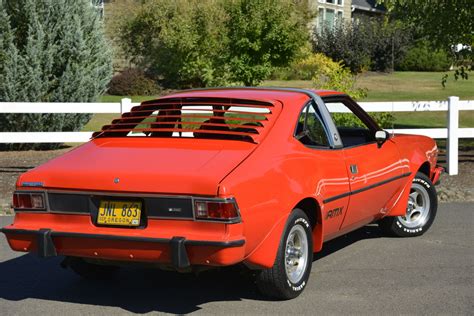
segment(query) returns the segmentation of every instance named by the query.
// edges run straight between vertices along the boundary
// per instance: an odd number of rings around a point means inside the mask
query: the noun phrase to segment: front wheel
[[[297,297],[303,290],[307,284],[311,269],[313,254],[312,231],[308,218],[302,210],[298,209],[294,209],[290,215],[280,243],[276,259],[273,267],[261,271],[257,276],[257,286],[260,292],[264,295],[276,299],[285,300]]]
[[[389,234],[402,237],[419,236],[426,232],[432,224],[435,218],[437,210],[437,195],[435,187],[429,178],[424,173],[417,173],[413,180],[408,201],[406,212],[405,216],[389,217],[385,218],[380,221],[379,224],[383,231]]]

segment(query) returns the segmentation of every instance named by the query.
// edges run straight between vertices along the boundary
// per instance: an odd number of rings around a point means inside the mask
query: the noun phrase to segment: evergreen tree
[[[103,26],[98,13],[89,0],[0,0],[0,102],[93,102],[102,94],[112,75],[112,57],[103,33]],[[90,118],[91,114],[0,114],[0,131],[78,131]],[[28,149],[38,147],[30,144],[4,146],[3,148]],[[59,147],[57,144],[40,147]]]

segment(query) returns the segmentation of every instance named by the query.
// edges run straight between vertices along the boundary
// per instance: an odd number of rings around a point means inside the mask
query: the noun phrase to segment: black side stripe
[[[388,179],[368,186],[349,192],[334,196],[324,200],[323,201],[324,204],[343,198],[352,195],[366,191],[374,188],[394,181],[411,175],[411,171],[398,176],[393,177]]]

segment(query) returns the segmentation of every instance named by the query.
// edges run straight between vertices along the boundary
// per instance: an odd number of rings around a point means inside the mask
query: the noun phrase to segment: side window
[[[336,126],[343,143],[344,147],[350,147],[370,143],[375,141],[375,132],[365,123],[361,119],[357,114],[353,112],[349,106],[343,101],[338,101],[326,100],[325,103]]]
[[[296,137],[299,141],[305,145],[309,146],[324,147],[329,147],[329,144],[326,132],[323,124],[320,118],[319,114],[315,109],[312,102],[304,107],[299,117],[296,132]]]

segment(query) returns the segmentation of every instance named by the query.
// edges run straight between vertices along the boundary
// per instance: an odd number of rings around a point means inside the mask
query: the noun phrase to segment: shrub
[[[311,64],[314,72],[312,77],[313,83],[316,89],[324,89],[340,91],[349,95],[355,99],[360,99],[367,96],[367,90],[365,89],[356,87],[356,83],[357,77],[351,73],[349,69],[343,66],[342,62],[336,62],[323,54],[313,54],[310,58],[309,56],[304,64]],[[383,128],[387,128],[392,127],[395,118],[391,113],[385,112],[379,113],[369,113],[376,122]],[[359,120],[356,121],[354,116],[343,113],[334,113],[333,116],[336,125],[353,126],[361,125]]]
[[[434,49],[430,47],[429,42],[423,40],[418,42],[411,48],[410,48],[402,60],[397,65],[397,70],[406,71],[431,71],[436,72],[445,71],[449,70],[450,64],[451,66],[451,61],[446,51],[438,49]]]
[[[314,51],[322,53],[334,60],[343,61],[344,65],[350,69],[354,73],[358,73],[368,69],[370,65],[370,58],[371,52],[370,48],[372,44],[372,34],[368,32],[368,29],[364,28],[360,25],[356,24],[352,26],[348,26],[341,24],[332,29],[314,30]]]
[[[160,81],[161,85],[167,88],[178,88],[212,86],[233,84],[256,85],[268,76],[274,67],[288,66],[307,38],[306,21],[301,13],[301,4],[290,0],[150,0],[143,3],[135,15],[122,26],[121,37],[124,50],[131,56],[134,62],[151,71]]]
[[[351,114],[345,113],[332,113],[332,117],[337,127],[338,126],[345,126],[362,127],[366,127],[358,118]],[[372,113],[368,113],[372,118],[380,127],[384,129],[393,128],[393,123],[394,125],[395,118],[392,113],[388,112],[374,112]]]
[[[121,43],[125,51],[132,59],[136,63],[147,69],[160,80],[161,85],[168,88],[183,88],[225,84],[228,80],[228,70],[223,67],[223,59],[226,54],[227,39],[225,21],[228,17],[221,6],[214,5],[213,1],[209,0],[200,1],[196,0],[187,1],[183,0],[151,0],[143,3],[137,10],[136,14],[125,22],[121,29]]]
[[[337,90],[346,93],[356,99],[365,97],[367,93],[365,89],[357,88],[355,85],[357,77],[352,74],[350,70],[344,66],[342,62],[336,62],[323,54],[318,53],[311,56],[312,64],[316,66],[312,77],[313,85],[318,89]]]
[[[375,112],[373,113],[369,113],[370,116],[376,121],[379,126],[385,129],[392,128],[394,127],[395,118],[393,114],[389,112]]]
[[[310,52],[306,53],[306,52],[301,54],[301,56],[297,60],[293,61],[291,65],[287,67],[277,68],[275,69],[270,78],[273,80],[310,80],[313,78],[314,74],[321,66],[321,58],[318,54],[314,54]]]
[[[315,52],[321,52],[335,60],[340,60],[354,73],[359,73],[367,70],[380,71],[385,71],[392,70],[392,61],[395,62],[401,58],[408,45],[410,33],[401,25],[395,22],[389,23],[376,19],[373,20],[367,19],[351,25],[341,24],[332,29],[314,30],[314,36],[313,47]]]
[[[91,102],[96,100],[104,90],[112,74],[111,55],[103,34],[103,27],[98,13],[91,4],[91,0],[26,0],[8,1],[0,0],[0,102]],[[0,114],[0,131],[78,131],[90,118],[91,114]],[[0,149],[58,148],[59,144],[26,144],[14,145],[0,145]]]
[[[114,76],[110,82],[108,88],[108,94],[113,95],[125,96],[142,95],[150,96],[159,94],[161,90],[154,80],[146,76],[145,71],[135,68],[127,68],[120,73]]]
[[[230,66],[231,76],[231,81],[235,83],[242,83],[247,86],[254,86],[258,84],[269,76],[274,67],[283,67],[289,65],[297,55],[300,47],[304,45],[308,38],[307,21],[302,17],[298,1],[288,0],[227,0],[226,10],[229,15],[226,25],[228,32],[228,48],[229,58],[227,62]]]

